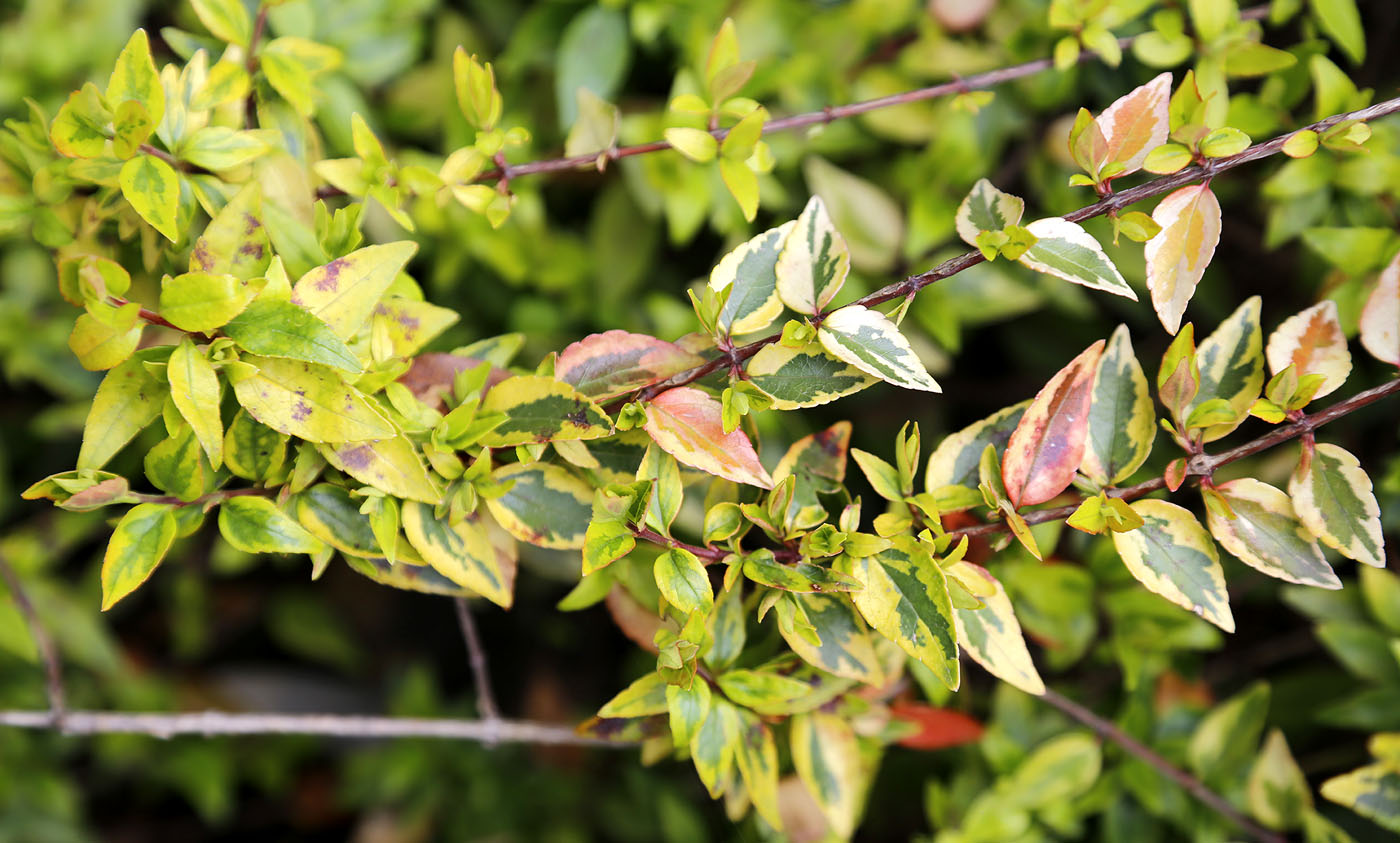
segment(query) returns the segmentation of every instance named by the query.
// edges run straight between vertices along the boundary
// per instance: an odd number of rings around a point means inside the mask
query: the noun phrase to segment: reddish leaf
[[[1324,376],[1323,384],[1314,395],[1314,399],[1324,397],[1343,385],[1351,371],[1352,363],[1346,339],[1339,321],[1338,308],[1333,300],[1324,300],[1284,321],[1270,337],[1266,347],[1266,356],[1271,369],[1276,375],[1291,364],[1298,377],[1319,373]]]
[[[1053,498],[1069,486],[1083,458],[1089,426],[1089,411],[1093,380],[1105,343],[1101,339],[1089,347],[1052,378],[1033,400],[1009,440],[1002,462],[1002,475],[1009,499],[1017,507],[1042,503]]]
[[[666,391],[647,404],[645,430],[660,447],[681,462],[705,472],[740,483],[771,489],[773,481],[760,462],[752,443],[739,428],[726,435],[722,425],[722,408],[720,402],[700,389],[681,387]]]
[[[405,386],[421,401],[431,407],[442,409],[446,407],[443,396],[451,392],[456,374],[476,367],[485,361],[477,358],[447,353],[430,352],[416,355],[409,369],[397,380]],[[487,389],[511,376],[509,371],[493,366],[486,382]]]
[[[1166,142],[1169,129],[1168,103],[1171,93],[1171,73],[1165,72],[1117,100],[1096,119],[1106,141],[1108,162],[1122,163],[1126,168],[1113,179],[1138,171],[1150,150]]]
[[[936,708],[922,703],[896,702],[891,707],[892,716],[898,720],[917,725],[921,731],[897,741],[900,745],[911,749],[934,750],[962,745],[980,740],[985,730],[980,722],[958,711]]]
[[[1400,255],[1396,256],[1382,273],[1362,312],[1359,322],[1360,340],[1367,351],[1380,360],[1395,366],[1400,366]]]
[[[611,330],[603,333],[591,335],[566,347],[556,362],[555,377],[574,386],[585,395],[596,400],[605,400],[648,386],[703,363],[703,359],[671,343],[650,336],[618,330]]]

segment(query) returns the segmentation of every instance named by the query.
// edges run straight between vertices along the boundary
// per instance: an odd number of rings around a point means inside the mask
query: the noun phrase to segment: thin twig
[[[61,671],[61,663],[55,646],[25,590],[20,578],[4,556],[0,554],[0,573],[26,622],[45,670],[46,690],[49,706],[46,725],[64,731],[66,723],[66,703]]]
[[[496,722],[501,720],[500,711],[495,699],[490,679],[485,652],[466,598],[458,597],[454,599],[457,615],[468,653],[470,666],[477,693],[478,712],[488,722]]]
[[[1176,767],[1156,752],[1123,731],[1114,723],[1098,716],[1093,712],[1053,690],[1047,689],[1041,697],[1044,701],[1151,766],[1186,790],[1193,796],[1261,843],[1286,843],[1286,837],[1261,827],[1249,819],[1222,796],[1188,773]]]
[[[458,719],[316,714],[240,713],[213,711],[179,713],[94,711],[68,711],[64,723],[65,733],[85,735],[123,733],[168,738],[180,735],[244,735],[261,734],[316,735],[353,739],[428,738],[554,745],[625,747],[635,744],[580,736],[570,726],[526,721],[503,720],[491,721]],[[52,728],[51,715],[45,711],[0,710],[0,726],[35,729]]]
[[[257,49],[265,31],[270,5],[263,2],[260,7],[255,20],[254,26],[247,49],[245,69],[249,79],[249,90],[245,100],[245,129],[253,129],[257,126],[256,107],[256,86],[253,82],[253,78],[259,66],[259,61],[257,55]]]

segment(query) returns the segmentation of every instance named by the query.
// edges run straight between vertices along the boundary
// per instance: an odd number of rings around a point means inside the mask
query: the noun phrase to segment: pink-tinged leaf
[[[1096,121],[1107,143],[1107,162],[1123,164],[1124,168],[1115,178],[1138,171],[1149,151],[1167,141],[1169,130],[1168,104],[1171,96],[1171,73],[1161,74],[1149,82],[1117,100],[1098,117]]]
[[[1163,229],[1145,245],[1145,254],[1148,286],[1156,312],[1169,333],[1175,334],[1179,328],[1183,314],[1218,244],[1221,230],[1221,209],[1213,192],[1206,185],[1194,185],[1181,188],[1165,198],[1153,212],[1153,220]]]
[[[1362,312],[1359,322],[1360,340],[1367,351],[1380,360],[1395,366],[1400,366],[1400,254],[1383,271]]]
[[[1094,377],[1105,343],[1101,340],[1089,347],[1052,378],[1033,400],[1010,437],[1002,462],[1002,475],[1009,499],[1017,507],[1042,503],[1051,499],[1068,487],[1083,459],[1089,428],[1089,411]]]
[[[645,430],[660,447],[681,462],[705,472],[740,483],[766,488],[772,488],[772,479],[762,465],[751,442],[741,429],[725,434],[722,423],[722,408],[720,402],[701,390],[689,387],[680,387],[666,391],[647,404]]]
[[[1269,338],[1265,354],[1271,370],[1276,374],[1291,365],[1299,378],[1312,374],[1324,375],[1324,381],[1313,397],[1314,400],[1330,394],[1344,383],[1352,368],[1351,358],[1339,320],[1336,302],[1324,300],[1284,321]]]
[[[398,380],[426,405],[438,409],[446,409],[444,397],[451,394],[456,376],[461,372],[475,368],[486,361],[474,357],[452,353],[428,352],[416,356],[408,370]],[[486,381],[486,390],[509,377],[510,372],[493,365]]]
[[[572,385],[589,398],[602,401],[648,386],[703,363],[703,359],[673,344],[650,336],[618,330],[611,330],[603,333],[591,335],[566,347],[556,362],[554,377]]]

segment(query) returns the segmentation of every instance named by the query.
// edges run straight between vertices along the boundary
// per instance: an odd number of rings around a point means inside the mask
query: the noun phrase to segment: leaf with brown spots
[[[1269,338],[1266,350],[1266,356],[1271,370],[1276,374],[1291,365],[1298,377],[1319,373],[1324,376],[1323,383],[1313,396],[1314,400],[1330,394],[1344,383],[1352,368],[1351,358],[1338,316],[1336,302],[1324,300],[1284,321]]]
[[[1002,476],[1009,498],[1016,507],[1038,504],[1050,500],[1069,486],[1083,458],[1089,427],[1089,413],[1093,380],[1105,343],[1101,340],[1089,347],[1052,378],[1033,400],[1010,437],[1002,462]]]
[[[612,433],[611,419],[598,405],[568,384],[550,377],[538,375],[515,376],[500,383],[488,392],[481,406],[482,412],[496,412],[505,414],[505,421],[483,436],[480,442],[489,447],[506,447],[552,441],[596,439]]]
[[[358,480],[396,497],[433,504],[439,503],[443,491],[433,482],[413,444],[404,435],[391,438],[368,442],[355,442],[323,447],[320,452],[332,466]]]
[[[366,247],[312,269],[302,276],[293,289],[292,301],[306,308],[327,324],[343,339],[349,339],[361,328],[392,283],[416,251],[417,245],[411,241],[399,241],[392,243]]]
[[[352,442],[385,439],[395,436],[397,431],[366,397],[343,381],[335,369],[321,365],[293,360],[245,355],[243,361],[256,367],[257,371],[233,381],[234,392],[240,405],[257,420],[275,430],[313,442]]]

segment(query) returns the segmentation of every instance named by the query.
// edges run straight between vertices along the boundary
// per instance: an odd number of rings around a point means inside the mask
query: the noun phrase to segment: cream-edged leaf
[[[481,407],[482,412],[503,413],[506,419],[481,438],[481,443],[490,447],[503,447],[552,441],[596,439],[608,435],[612,430],[611,419],[598,405],[567,383],[543,375],[522,375],[504,380],[492,387],[483,400]]]
[[[1342,386],[1351,372],[1352,362],[1345,336],[1340,323],[1336,303],[1329,298],[1286,319],[1270,336],[1266,348],[1266,355],[1271,371],[1276,374],[1291,365],[1298,377],[1317,373],[1324,376],[1324,381],[1313,396],[1313,400],[1326,396]]]
[[[476,593],[504,608],[512,606],[515,571],[514,565],[504,566],[494,547],[488,532],[479,515],[471,513],[455,524],[436,517],[430,505],[408,502],[402,508],[403,531],[410,543],[433,569],[451,581]]]
[[[1133,173],[1140,169],[1148,152],[1167,141],[1170,126],[1168,106],[1171,95],[1172,73],[1165,72],[1115,101],[1095,119],[1106,143],[1107,162],[1123,164],[1123,169],[1114,178]]]
[[[292,301],[308,309],[343,339],[349,339],[362,327],[394,280],[417,250],[417,244],[411,241],[401,241],[387,244],[367,246],[309,271],[299,279],[293,288]]]
[[[928,373],[909,343],[895,324],[881,313],[859,305],[850,305],[834,312],[821,323],[818,334],[821,343],[831,354],[870,375],[905,388],[941,393],[941,388]]]
[[[1051,217],[1033,221],[1025,228],[1036,237],[1036,242],[1017,259],[1020,263],[1036,271],[1052,275],[1086,287],[1112,293],[1136,301],[1137,297],[1096,239],[1078,224],[1058,217]]]
[[[1227,551],[1244,563],[1270,576],[1289,582],[1337,590],[1343,585],[1326,561],[1315,539],[1303,526],[1287,494],[1258,480],[1246,477],[1220,484],[1216,488],[1228,503],[1235,517],[1230,519],[1213,507],[1207,508],[1207,524],[1211,533]]]
[[[823,352],[820,346],[812,343],[798,350],[773,343],[763,347],[747,364],[746,372],[751,383],[774,399],[773,409],[790,410],[821,405],[861,390],[877,381],[844,361]]]
[[[955,226],[958,234],[968,245],[977,246],[978,235],[985,231],[1000,231],[1007,226],[1019,223],[1024,211],[1024,199],[1001,191],[985,178],[977,181],[959,206],[955,216]]]
[[[1248,417],[1248,410],[1259,395],[1264,379],[1264,358],[1262,332],[1260,326],[1261,298],[1254,295],[1240,305],[1218,328],[1197,347],[1195,358],[1200,377],[1200,385],[1196,396],[1182,417],[1189,417],[1191,410],[1208,400],[1218,398],[1226,400],[1238,415],[1234,422],[1210,426],[1204,429],[1203,442],[1212,442],[1231,432]]]
[[[985,569],[969,565],[976,573],[987,581],[992,593],[980,598],[984,606],[979,609],[954,608],[958,642],[971,657],[990,673],[1026,693],[1037,695],[1045,693],[1045,686],[1031,658],[1011,603],[1002,585]]]
[[[238,403],[254,418],[275,430],[313,442],[353,442],[388,438],[396,435],[397,431],[371,400],[344,382],[336,370],[326,366],[295,360],[245,355],[242,362],[251,364],[257,368],[257,372],[234,381],[233,386]]]
[[[1147,284],[1156,312],[1168,333],[1175,334],[1180,327],[1182,316],[1214,254],[1221,233],[1221,210],[1217,198],[1206,184],[1183,187],[1164,198],[1151,215],[1161,229],[1145,246]]]
[[[975,491],[979,484],[979,466],[982,455],[988,445],[995,445],[999,458],[1030,402],[1027,400],[1003,409],[944,438],[930,456],[925,477],[925,490],[934,494],[941,488],[958,485]]]
[[[443,493],[428,473],[416,448],[406,437],[401,435],[375,441],[363,442],[351,442],[324,446],[320,451],[329,464],[359,481],[399,498],[433,504],[440,502]]]
[[[1145,461],[1150,453],[1157,430],[1154,408],[1144,372],[1133,351],[1127,325],[1120,325],[1113,333],[1100,359],[1091,389],[1088,438],[1080,469],[1090,480],[1101,486],[1118,484],[1132,475]]]
[[[833,299],[844,283],[850,267],[850,255],[844,240],[834,226],[824,204],[819,196],[812,196],[787,235],[776,265],[777,289],[782,302],[794,311],[811,315],[822,311]]]
[[[777,264],[785,242],[796,223],[790,222],[759,234],[726,254],[712,270],[708,286],[717,293],[729,289],[729,297],[720,311],[717,322],[720,331],[726,334],[742,335],[764,330],[781,314],[783,307],[777,288]]]
[[[722,408],[720,402],[705,392],[692,387],[679,387],[662,393],[647,404],[645,430],[660,447],[680,462],[710,474],[736,482],[771,489],[772,479],[762,465],[752,444],[742,430],[737,429],[725,434],[722,422]]]
[[[487,498],[487,505],[493,517],[512,537],[540,547],[576,550],[584,547],[586,531],[592,515],[593,488],[563,467],[546,463],[517,463],[498,468],[493,475],[493,480],[508,487],[506,492],[498,497]]]
[[[1305,527],[1323,543],[1349,558],[1376,567],[1385,567],[1384,541],[1378,504],[1374,494],[1371,480],[1356,457],[1341,447],[1328,443],[1316,443],[1311,459],[1302,460],[1290,479],[1289,492],[1295,510]]]
[[[1400,367],[1400,255],[1397,255],[1382,272],[1363,309],[1359,321],[1360,341],[1368,352],[1381,361]]]
[[[1228,602],[1225,580],[1214,541],[1188,510],[1164,500],[1144,499],[1132,502],[1131,507],[1144,521],[1143,526],[1128,532],[1113,532],[1112,537],[1115,547],[1130,573],[1149,590],[1209,621],[1227,632],[1234,632],[1235,624]]]

